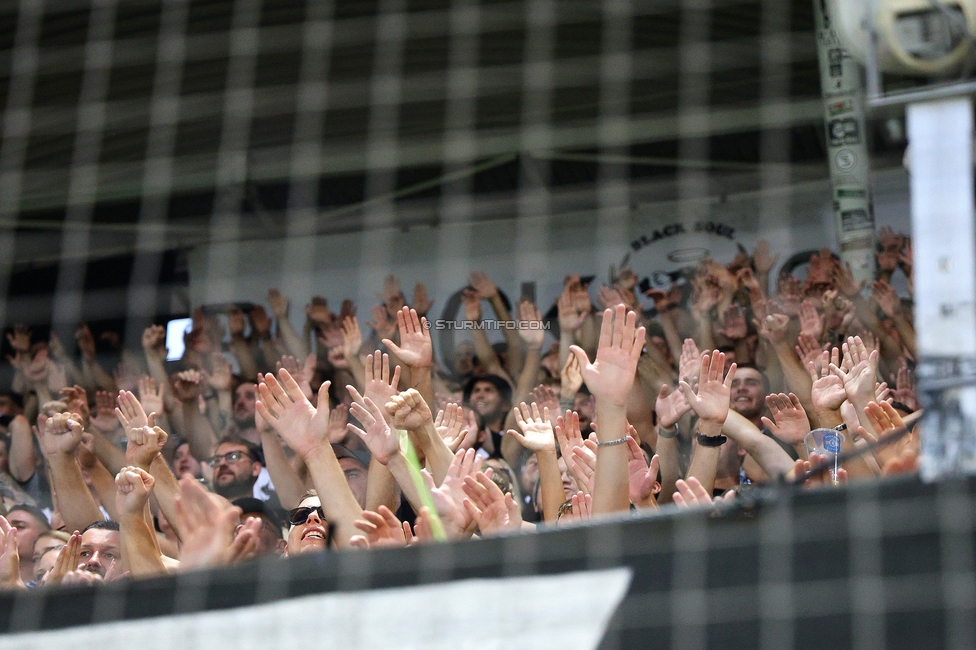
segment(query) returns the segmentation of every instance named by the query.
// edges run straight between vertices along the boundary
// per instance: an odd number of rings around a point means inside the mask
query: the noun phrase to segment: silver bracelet
[[[624,436],[624,437],[617,439],[609,441],[603,442],[598,442],[598,447],[607,447],[622,444],[627,442],[630,436]]]

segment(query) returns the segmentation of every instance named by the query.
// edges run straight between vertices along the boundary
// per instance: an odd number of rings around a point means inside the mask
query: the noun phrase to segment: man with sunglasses
[[[230,500],[253,496],[254,485],[261,473],[263,466],[260,460],[260,449],[248,443],[225,439],[218,444],[213,456],[207,462],[213,470],[213,486],[216,493]]]

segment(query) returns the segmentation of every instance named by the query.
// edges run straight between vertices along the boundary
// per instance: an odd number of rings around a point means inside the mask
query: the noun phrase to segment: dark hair
[[[0,396],[6,397],[10,399],[21,411],[24,407],[24,402],[23,397],[19,394],[9,391],[0,391]]]
[[[216,448],[223,444],[234,444],[244,446],[247,450],[248,455],[252,458],[253,461],[258,462],[264,465],[264,460],[263,451],[261,447],[240,438],[228,435],[220,439],[214,449],[216,452]]]
[[[506,380],[499,376],[494,374],[487,374],[473,377],[466,383],[463,392],[463,402],[467,405],[470,401],[471,394],[475,385],[480,382],[486,382],[491,384],[496,387],[502,397],[502,401],[510,404],[512,397],[512,390],[511,386]]]
[[[746,362],[741,364],[737,364],[737,370],[748,369],[752,369],[759,373],[762,379],[763,387],[765,395],[769,395],[771,391],[770,382],[768,377],[762,370],[752,363]]]
[[[38,521],[45,530],[50,530],[51,528],[49,521],[41,509],[35,506],[28,504],[17,504],[9,509],[8,514],[17,511],[22,511],[31,515],[34,519]]]
[[[118,522],[111,520],[101,520],[93,522],[85,527],[81,532],[84,533],[90,530],[95,529],[107,530],[120,532],[120,525]]]

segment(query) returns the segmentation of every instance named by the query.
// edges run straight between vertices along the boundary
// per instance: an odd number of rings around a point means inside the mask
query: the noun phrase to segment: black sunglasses
[[[312,513],[314,510],[323,523],[327,521],[321,506],[313,507],[304,506],[293,509],[289,512],[289,521],[292,526],[296,526],[304,524]]]

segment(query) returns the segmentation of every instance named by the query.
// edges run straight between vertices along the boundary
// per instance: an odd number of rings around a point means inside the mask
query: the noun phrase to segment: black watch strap
[[[700,433],[697,436],[697,441],[700,447],[719,447],[729,440],[725,435],[711,436],[706,436]]]

